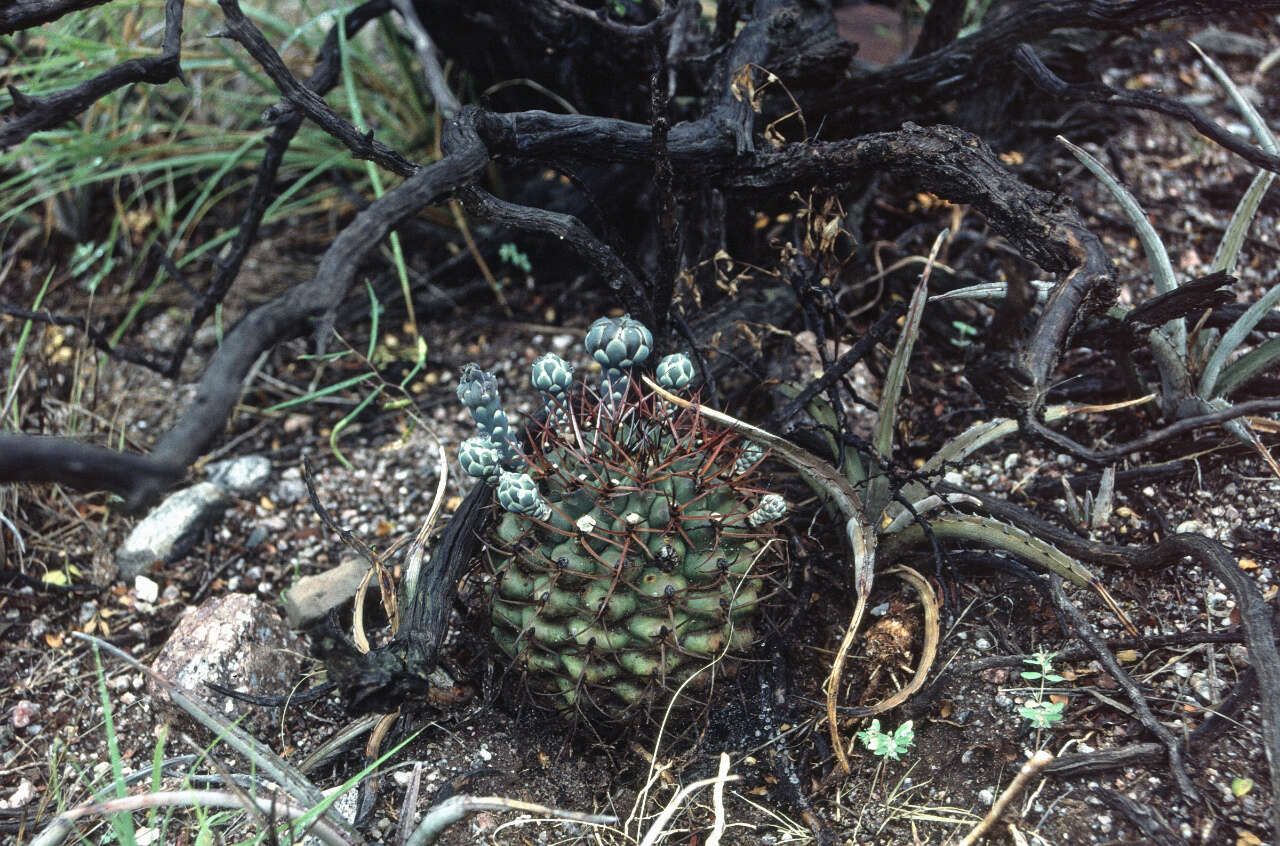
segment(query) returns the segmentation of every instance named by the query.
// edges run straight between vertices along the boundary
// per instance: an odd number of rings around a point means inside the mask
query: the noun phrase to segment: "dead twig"
[[[982,839],[1003,813],[1008,806],[1025,788],[1029,782],[1033,778],[1051,762],[1054,756],[1046,750],[1039,750],[1023,766],[1015,777],[996,800],[987,814],[968,834],[961,842],[960,846],[972,846]]]

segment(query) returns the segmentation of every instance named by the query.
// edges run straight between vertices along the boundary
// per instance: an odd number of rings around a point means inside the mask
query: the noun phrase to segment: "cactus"
[[[466,397],[489,445],[470,438],[459,452],[466,471],[496,484],[495,518],[482,538],[481,569],[494,642],[537,701],[565,714],[580,714],[598,725],[625,725],[682,690],[679,705],[698,704],[714,669],[721,677],[734,673],[741,657],[755,641],[758,621],[785,568],[785,545],[778,539],[778,525],[788,510],[783,496],[760,489],[756,472],[766,453],[758,446],[710,424],[695,410],[680,410],[639,388],[626,371],[648,358],[653,338],[644,326],[627,317],[593,323],[585,347],[604,368],[602,391],[570,390],[571,367],[557,356],[546,354],[533,364],[532,383],[548,401],[547,423],[535,428],[518,470],[494,471],[498,440],[507,433],[484,421],[506,419],[496,404],[496,386],[474,370],[468,371]],[[691,383],[694,367],[679,354],[664,358],[655,371],[660,383],[677,390]]]

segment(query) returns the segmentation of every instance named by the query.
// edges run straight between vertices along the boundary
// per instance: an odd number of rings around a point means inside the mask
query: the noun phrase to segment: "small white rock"
[[[134,584],[134,590],[136,598],[141,602],[152,604],[156,602],[159,596],[159,585],[153,580],[144,575],[139,574],[135,577]]]

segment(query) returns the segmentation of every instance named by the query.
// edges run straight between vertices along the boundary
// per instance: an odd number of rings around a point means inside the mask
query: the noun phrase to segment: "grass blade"
[[[112,705],[105,681],[105,675],[97,646],[93,648],[99,698],[103,713],[104,730],[115,793],[118,798],[127,796],[127,788],[124,781],[123,760],[119,747],[118,737],[115,727]],[[133,843],[135,839],[135,830],[131,814],[122,812],[110,814],[110,823],[120,843]]]
[[[1261,298],[1250,306],[1223,335],[1206,365],[1198,389],[1199,395],[1204,398],[1211,398],[1219,395],[1217,384],[1218,378],[1228,358],[1244,341],[1257,323],[1270,311],[1280,303],[1280,283],[1272,288]]]

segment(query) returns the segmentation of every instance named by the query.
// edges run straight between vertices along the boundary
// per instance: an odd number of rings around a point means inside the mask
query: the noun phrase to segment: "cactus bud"
[[[689,357],[682,353],[673,353],[666,356],[660,361],[655,369],[655,377],[658,384],[665,389],[671,391],[680,390],[691,383],[695,375],[693,363]]]
[[[752,527],[758,527],[766,523],[780,520],[786,516],[788,509],[787,501],[779,494],[770,493],[763,496],[757,508],[748,515],[747,520]]]
[[[627,315],[617,319],[600,318],[590,326],[585,342],[586,350],[606,369],[628,369],[647,360],[652,349],[653,339],[651,332],[640,322]]]
[[[548,352],[538,358],[532,365],[531,381],[534,388],[545,394],[556,396],[563,394],[571,384],[574,367],[558,355],[552,352]]]
[[[501,451],[487,436],[481,435],[466,439],[459,447],[458,454],[459,463],[464,471],[471,476],[493,482],[501,470]]]
[[[741,454],[735,463],[735,472],[740,475],[745,473],[764,457],[764,449],[758,444],[752,441],[748,441],[743,449]]]
[[[507,415],[501,406],[496,377],[474,364],[467,364],[463,368],[457,392],[459,399],[469,409],[479,431],[501,451],[501,460],[504,467],[514,469],[523,465],[523,460],[515,445]]]
[[[540,492],[534,479],[526,473],[502,472],[497,485],[497,496],[499,503],[504,510],[528,516],[538,520],[546,520],[551,514],[550,506]]]

